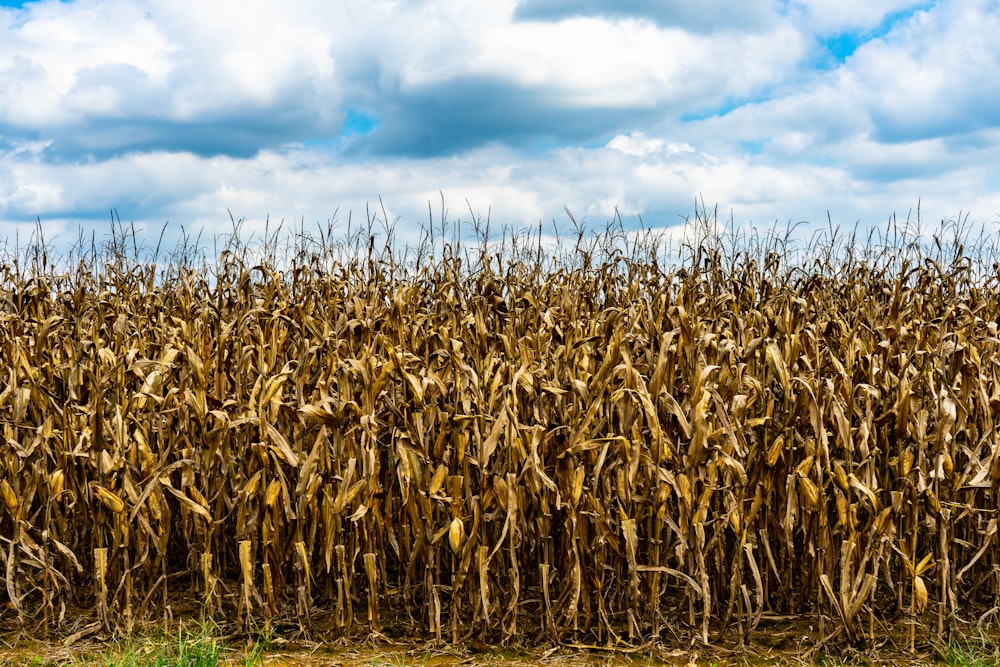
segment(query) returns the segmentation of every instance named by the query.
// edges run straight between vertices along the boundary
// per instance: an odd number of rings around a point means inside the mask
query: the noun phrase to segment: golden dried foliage
[[[389,253],[337,260],[321,253],[252,266],[228,250],[211,272],[114,262],[61,275],[7,265],[0,280],[0,425],[5,443],[0,458],[2,596],[20,621],[65,628],[68,609],[88,610],[106,624],[160,614],[177,586],[201,594],[209,606],[245,623],[290,616],[312,632],[323,617],[330,632],[376,631],[390,617],[409,618],[415,631],[455,640],[473,632],[496,639],[589,637],[596,642],[668,638],[680,628],[707,643],[730,627],[742,642],[766,614],[811,614],[855,640],[871,635],[879,620],[934,613],[938,631],[991,608],[1000,588],[997,519],[1000,441],[993,414],[1000,406],[997,274],[976,275],[962,253],[944,265],[918,251],[853,255],[789,269],[779,247],[733,253],[699,245],[681,268],[667,272],[653,259],[615,250],[613,236],[602,253],[585,248],[549,262],[520,251],[462,259],[446,245],[438,261],[399,262]]]

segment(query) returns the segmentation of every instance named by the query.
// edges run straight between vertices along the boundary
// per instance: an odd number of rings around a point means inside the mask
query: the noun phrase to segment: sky
[[[18,2],[0,1],[0,239],[23,244],[40,227],[48,243],[59,246],[91,234],[108,235],[111,211],[146,238],[229,234],[235,218],[250,238],[283,221],[287,228],[343,230],[376,214],[394,223],[397,242],[413,243],[430,216],[457,223],[488,215],[493,229],[569,225],[566,209],[584,226],[600,229],[617,215],[624,226],[678,230],[703,205],[735,228],[812,227],[884,228],[891,217],[915,219],[918,206],[925,227],[960,218],[993,230],[1000,217],[1000,0],[743,0],[489,0],[286,0],[86,0]]]

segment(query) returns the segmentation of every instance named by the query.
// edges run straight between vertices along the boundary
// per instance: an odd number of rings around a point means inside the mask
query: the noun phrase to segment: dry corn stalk
[[[65,608],[87,609],[111,626],[122,616],[167,614],[179,578],[202,588],[208,604],[250,626],[273,617],[296,617],[305,630],[313,609],[332,609],[336,634],[356,630],[355,603],[364,604],[370,633],[388,616],[408,618],[437,639],[474,632],[497,639],[591,638],[600,643],[664,638],[673,626],[706,643],[732,625],[744,642],[766,612],[817,616],[859,641],[902,611],[937,618],[937,630],[990,609],[1000,586],[995,576],[1000,442],[994,423],[1000,408],[999,278],[960,253],[951,258],[911,246],[879,254],[832,246],[825,258],[795,266],[790,248],[766,245],[731,256],[708,236],[667,272],[651,236],[626,253],[613,234],[550,262],[515,238],[501,255],[442,247],[435,261],[404,262],[390,252],[337,255],[333,247],[301,252],[288,262],[249,262],[246,248],[227,248],[208,276],[187,266],[130,266],[125,257],[64,273],[0,267],[0,437],[0,532],[11,540],[1,552],[6,600],[22,624],[40,609],[45,623],[65,626]]]

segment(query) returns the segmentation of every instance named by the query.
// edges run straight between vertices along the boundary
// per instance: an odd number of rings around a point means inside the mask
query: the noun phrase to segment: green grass
[[[962,643],[953,641],[938,648],[937,653],[941,662],[950,667],[1000,667],[1000,647],[985,640],[978,642],[972,642]]]
[[[102,653],[81,655],[69,661],[51,657],[34,657],[26,659],[22,664],[38,667],[215,667],[224,664],[245,667],[257,667],[263,664],[264,655],[270,644],[270,636],[262,634],[248,647],[239,660],[233,660],[239,652],[226,645],[212,624],[202,624],[190,628],[182,627],[176,634],[128,639],[112,643]]]
[[[97,664],[106,667],[214,667],[219,664],[222,652],[224,648],[208,626],[201,626],[195,631],[183,629],[174,637],[168,637],[162,641],[152,640],[145,640],[138,644],[130,643],[122,647],[111,648]],[[87,663],[93,664],[88,658]]]

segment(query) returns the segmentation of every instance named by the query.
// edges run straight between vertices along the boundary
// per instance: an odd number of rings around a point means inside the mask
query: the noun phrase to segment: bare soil
[[[524,649],[478,646],[456,647],[437,647],[427,644],[390,644],[353,646],[349,647],[326,644],[278,642],[266,650],[260,664],[264,667],[505,667],[637,667],[648,666],[693,667],[722,667],[776,665],[928,665],[944,663],[939,653],[929,646],[912,653],[892,647],[860,651],[855,650],[823,651],[804,645],[777,649],[758,644],[736,651],[712,648],[683,650],[659,647],[612,649],[603,650],[597,647],[554,647],[546,649]],[[124,649],[114,643],[95,641],[66,646],[60,643],[24,640],[14,643],[4,643],[0,650],[0,667],[26,666],[41,667],[94,665],[102,667],[114,663],[112,657],[123,653]],[[245,666],[246,647],[230,643],[224,650],[221,664],[233,667]]]

